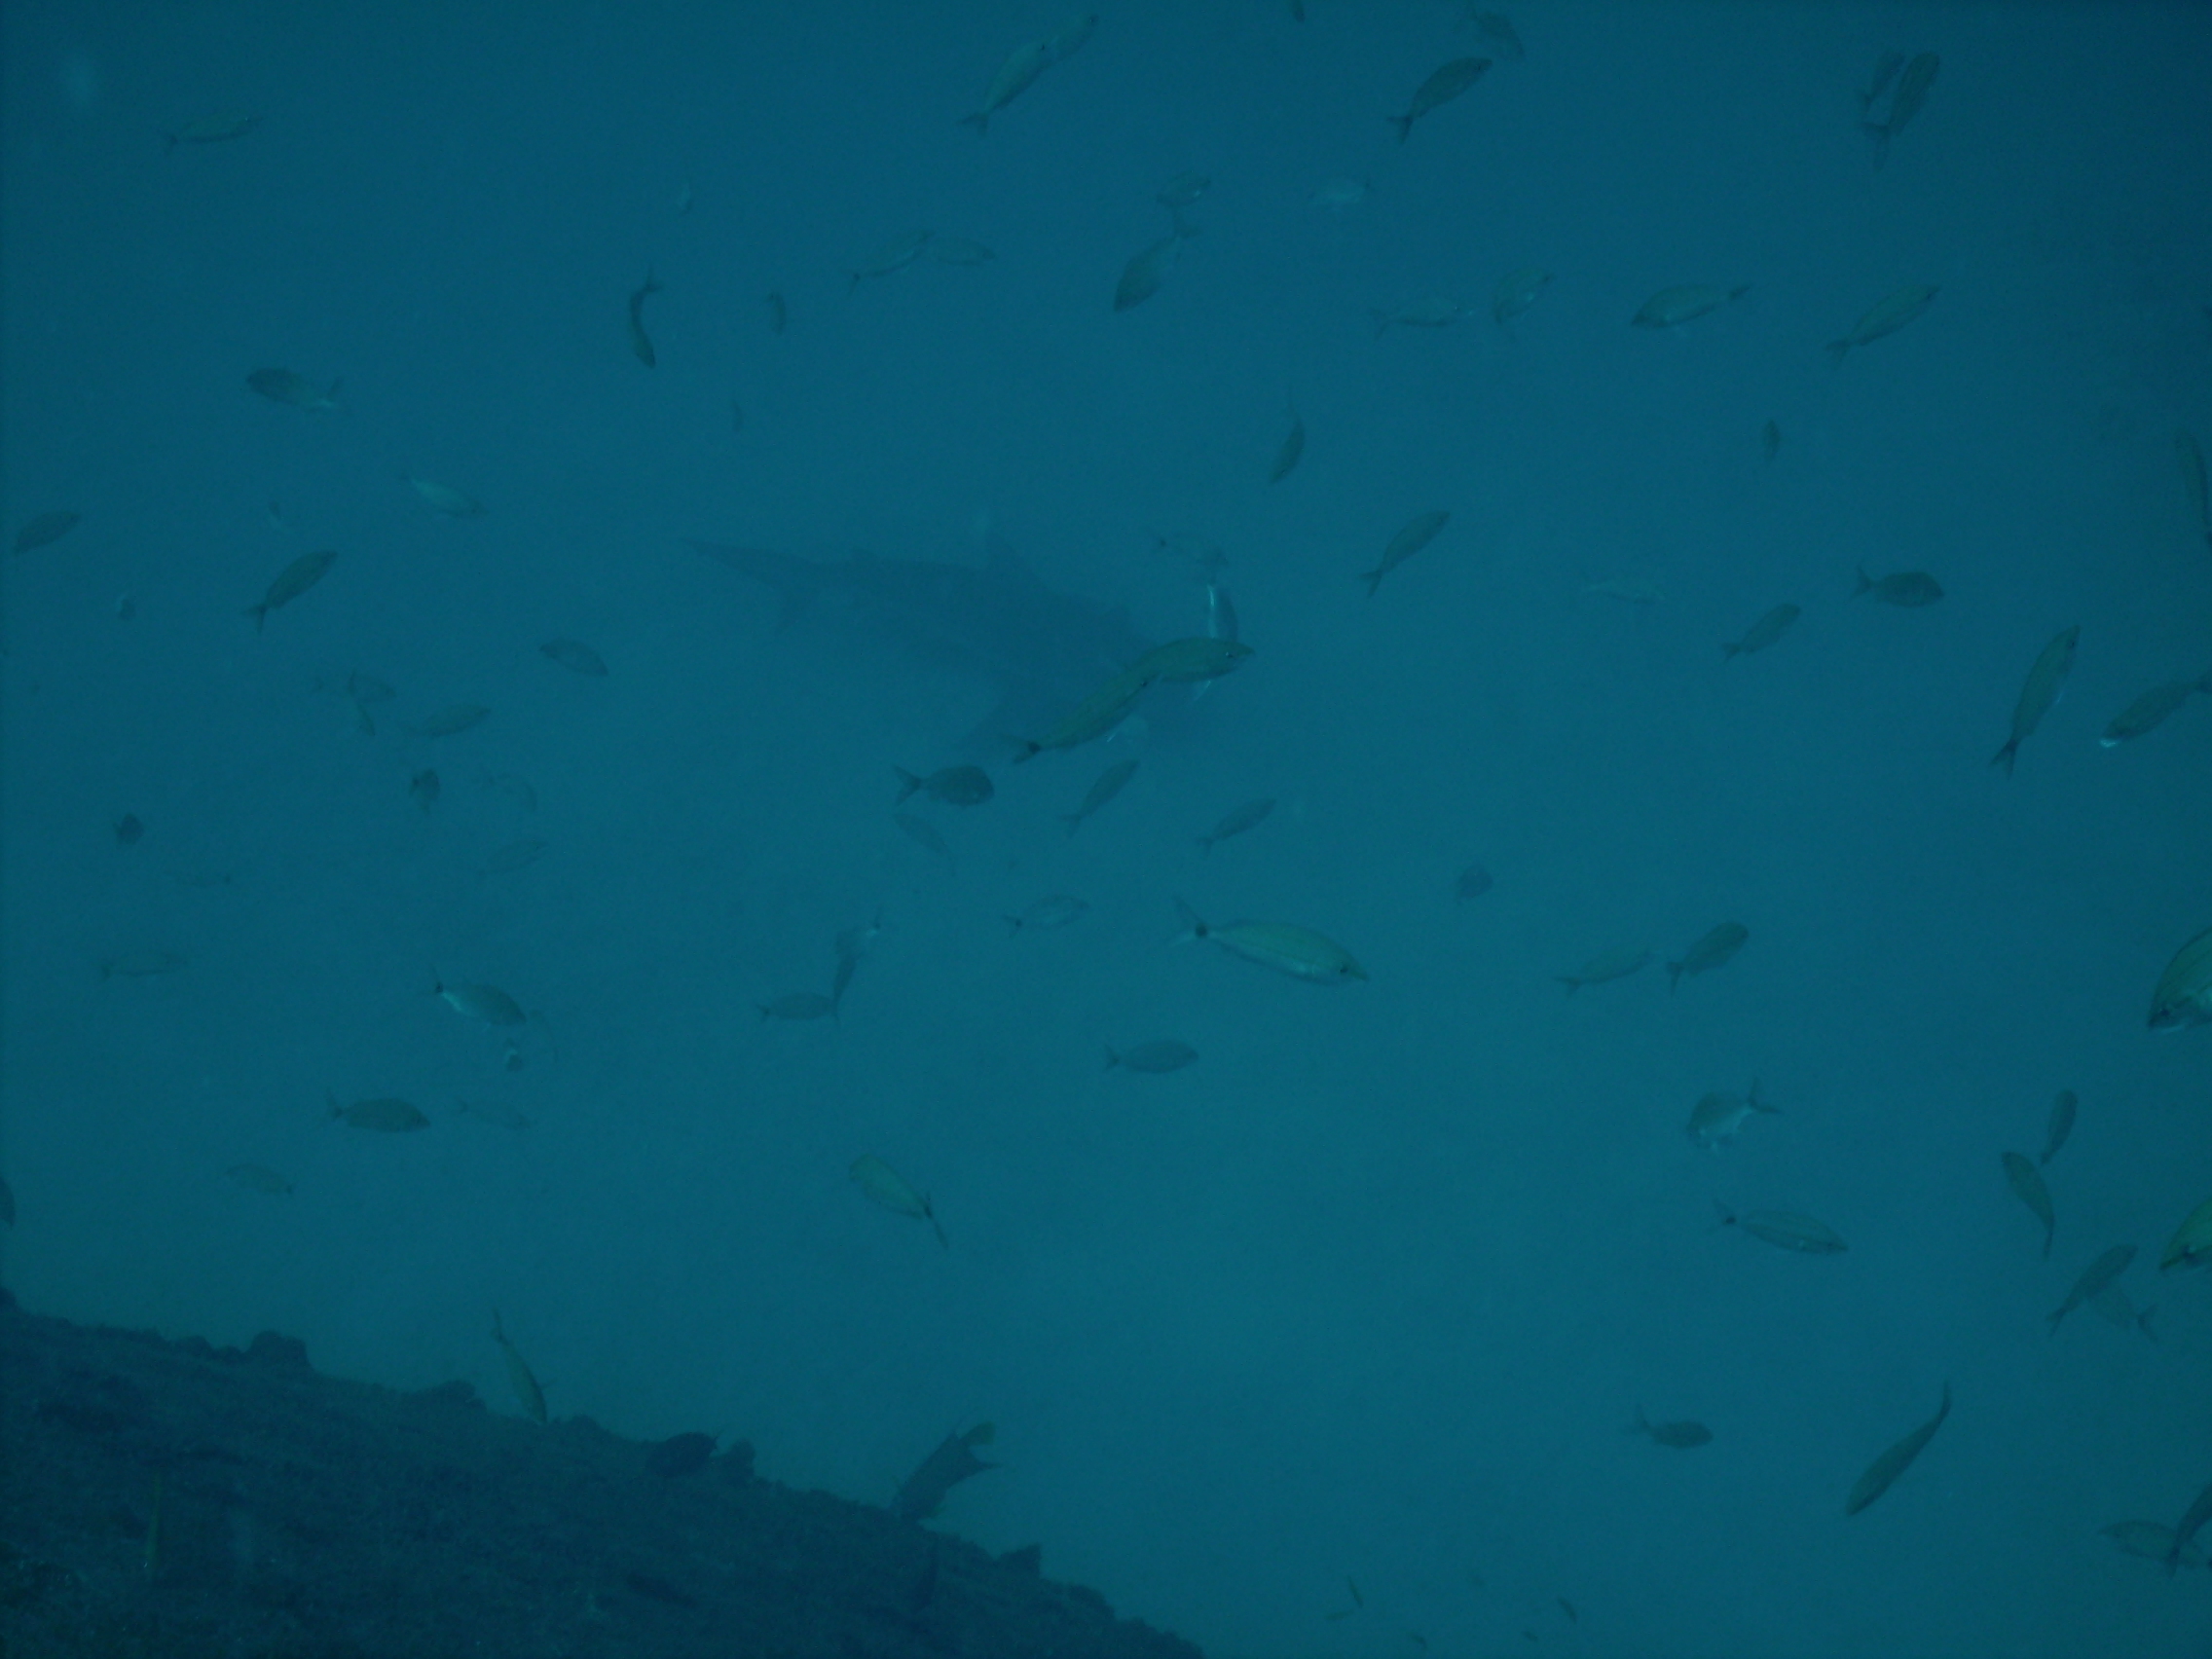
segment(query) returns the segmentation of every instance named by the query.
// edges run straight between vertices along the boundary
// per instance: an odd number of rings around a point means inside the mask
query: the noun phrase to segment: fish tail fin
[[[1173,942],[1180,943],[1207,938],[1207,926],[1191,905],[1179,896],[1174,899],[1179,918],[1184,930]]]
[[[894,770],[901,782],[902,788],[896,803],[903,803],[923,787],[923,779],[902,767],[894,766]]]
[[[1872,589],[1876,584],[1868,577],[1862,567],[1856,567],[1857,583],[1852,597],[1860,597]]]
[[[1990,765],[2001,765],[2008,779],[2013,775],[2014,765],[2019,739],[2015,737],[2009,740],[1992,758]]]
[[[1018,765],[1026,763],[1042,751],[1043,745],[1031,740],[1007,735],[1003,738],[1016,750],[1012,763]]]

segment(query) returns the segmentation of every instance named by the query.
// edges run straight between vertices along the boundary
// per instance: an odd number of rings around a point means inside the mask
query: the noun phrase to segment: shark
[[[860,550],[831,561],[694,538],[687,545],[777,596],[785,625],[816,632],[834,643],[858,645],[930,669],[966,675],[987,684],[996,702],[969,737],[973,744],[994,746],[1041,731],[1159,643],[1136,628],[1125,610],[1048,586],[1017,555],[994,545],[980,565],[889,557]],[[1148,719],[1189,702],[1187,688],[1175,687],[1184,694],[1148,711]]]

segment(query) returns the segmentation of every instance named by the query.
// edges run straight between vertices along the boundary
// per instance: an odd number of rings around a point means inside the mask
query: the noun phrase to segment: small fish
[[[1088,791],[1075,812],[1061,815],[1071,837],[1084,822],[1101,809],[1120,793],[1133,775],[1139,763],[1136,757],[1131,756],[1117,761],[1100,774]]]
[[[258,632],[262,630],[268,613],[283,607],[317,584],[329,571],[338,556],[334,550],[322,550],[301,555],[286,566],[271,583],[262,601],[245,608],[243,614],[254,618]]]
[[[986,773],[973,765],[957,765],[940,769],[925,777],[894,766],[902,787],[897,800],[902,803],[917,793],[923,793],[945,804],[964,807],[985,803],[994,796],[994,787]]]
[[[504,1332],[498,1313],[495,1309],[495,1324],[493,1336],[503,1351],[512,1390],[527,1416],[542,1425],[549,1419],[543,1391],[529,1366]]]
[[[435,712],[420,723],[407,728],[415,737],[439,738],[457,735],[479,724],[488,718],[491,712],[486,706],[471,703],[458,703]]]
[[[1627,1428],[1627,1432],[1644,1434],[1658,1445],[1680,1450],[1695,1449],[1709,1444],[1714,1439],[1710,1429],[1701,1422],[1691,1419],[1652,1423],[1640,1406],[1635,1419]]]
[[[1303,455],[1307,440],[1307,427],[1294,404],[1289,410],[1290,427],[1280,442],[1268,473],[1268,483],[1280,483],[1296,468]]]
[[[1631,319],[1632,326],[1654,329],[1674,327],[1710,313],[1749,292],[1749,284],[1730,289],[1714,285],[1694,284],[1666,288],[1652,295]]]
[[[230,1166],[224,1173],[241,1188],[269,1196],[277,1197],[290,1195],[294,1190],[293,1183],[278,1172],[259,1163],[240,1163]]]
[[[2194,516],[2207,543],[2212,545],[2212,491],[2208,491],[2206,459],[2190,429],[2177,427],[2174,442],[2187,495]]]
[[[19,529],[12,544],[14,554],[21,554],[55,543],[70,533],[81,521],[81,514],[66,510],[52,510],[37,514]]]
[[[1739,640],[1721,645],[1725,661],[1742,654],[1751,654],[1772,645],[1791,627],[1801,614],[1801,608],[1797,605],[1786,603],[1775,607],[1754,622]]]
[[[441,515],[455,518],[482,516],[487,510],[483,503],[464,492],[433,480],[411,475],[407,481],[424,501]]]
[[[1922,107],[1939,69],[1939,58],[1934,53],[1922,53],[1911,58],[1898,79],[1886,118],[1883,122],[1864,121],[1862,128],[1875,138],[1874,167],[1879,170],[1884,166],[1891,140],[1905,128]]]
[[[2074,1127],[2078,1106],[2078,1096],[2072,1089],[2063,1089],[2054,1098],[2046,1120],[2046,1140],[2045,1148],[2037,1161],[2040,1167],[2047,1165],[2067,1141]]]
[[[1715,1201],[1724,1226],[1737,1226],[1749,1235],[1779,1247],[1808,1254],[1840,1254],[1848,1250],[1848,1245],[1834,1231],[1819,1221],[1790,1212],[1755,1211],[1737,1215]]]
[[[1375,309],[1370,313],[1374,320],[1376,337],[1380,338],[1392,326],[1406,327],[1438,328],[1450,326],[1471,309],[1451,296],[1431,292],[1393,306]]]
[[[1194,1064],[1199,1057],[1198,1051],[1186,1043],[1172,1039],[1162,1039],[1138,1045],[1125,1051],[1117,1051],[1109,1045],[1105,1050],[1107,1069],[1119,1067],[1137,1072],[1159,1075],[1174,1072]]]
[[[337,409],[336,396],[340,383],[334,380],[327,388],[318,388],[305,377],[288,369],[275,367],[254,370],[245,378],[249,387],[266,398],[313,412],[329,412]]]
[[[1016,740],[1015,764],[1023,763],[1045,750],[1072,748],[1104,735],[1125,719],[1143,693],[1158,681],[1188,682],[1214,679],[1230,673],[1252,654],[1251,647],[1234,640],[1194,637],[1160,645],[1103,684],[1043,737],[1033,740]]]
[[[409,786],[409,795],[423,812],[427,813],[432,807],[441,793],[442,786],[438,773],[433,769],[424,769],[412,775]]]
[[[866,279],[886,276],[914,263],[934,236],[932,231],[918,228],[902,234],[883,244],[858,268],[848,273],[853,288]]]
[[[120,953],[100,963],[100,975],[103,979],[114,977],[138,978],[152,977],[176,972],[186,966],[186,959],[177,953],[159,949],[135,949]]]
[[[1449,522],[1451,515],[1448,510],[1438,509],[1419,514],[1403,525],[1388,541],[1377,569],[1360,574],[1368,584],[1368,597],[1372,599],[1388,572],[1432,542]]]
[[[1188,233],[1179,228],[1167,237],[1139,252],[1127,262],[1118,281],[1113,304],[1114,313],[1124,312],[1142,303],[1157,293],[1178,261]]]
[[[1828,343],[1826,347],[1835,365],[1840,366],[1850,350],[1900,329],[1923,313],[1939,291],[1935,285],[1913,284],[1897,290],[1878,302],[1862,315],[1844,338]]]
[[[2008,1151],[2003,1154],[2002,1162],[2009,1182],[2015,1194],[2046,1230],[2042,1258],[2048,1261],[2055,1234],[2055,1214],[2048,1189],[2034,1164],[2022,1155]]]
[[[1946,1419],[1952,1403],[1951,1391],[1946,1380],[1938,1411],[1933,1418],[1881,1454],[1866,1469],[1855,1484],[1847,1497],[1844,1510],[1847,1517],[1860,1513],[1879,1498],[1911,1464],[1930,1442]]]
[[[973,1447],[989,1444],[995,1436],[994,1425],[986,1421],[963,1433],[951,1434],[903,1482],[889,1508],[900,1519],[918,1522],[934,1516],[950,1489],[962,1481],[997,1466],[975,1456]]]
[[[2119,1547],[2130,1555],[2164,1564],[2172,1557],[2175,1565],[2194,1568],[2207,1565],[2204,1553],[2193,1545],[2176,1551],[2174,1530],[2162,1524],[2144,1521],[2132,1521],[2114,1524],[2100,1530],[2100,1534],[2112,1538]]]
[[[1758,1083],[1755,1079],[1744,1096],[1717,1091],[1706,1093],[1695,1105],[1685,1126],[1685,1132],[1693,1142],[1710,1150],[1715,1150],[1735,1139],[1750,1117],[1754,1114],[1779,1115],[1779,1109],[1760,1099]]]
[[[654,367],[657,359],[654,348],[643,325],[643,308],[646,298],[663,291],[649,268],[645,282],[628,297],[628,340],[633,354],[646,367]]]
[[[942,1248],[949,1248],[945,1235],[936,1216],[929,1197],[918,1192],[879,1158],[864,1154],[850,1165],[850,1176],[873,1201],[894,1212],[930,1222]]]
[[[1500,279],[1493,293],[1492,310],[1494,321],[1501,326],[1530,308],[1538,296],[1554,279],[1554,274],[1539,267],[1525,267],[1513,271]]]
[[[1491,891],[1494,884],[1493,877],[1484,865],[1475,862],[1462,869],[1455,881],[1454,894],[1456,901],[1462,903],[1481,897]]]
[[[2180,948],[2164,970],[2155,988],[2148,1024],[2151,1030],[2176,1030],[2212,1021],[2212,929],[2207,929]]]
[[[1312,983],[1334,983],[1370,978],[1367,973],[1345,948],[1314,931],[1291,924],[1241,920],[1214,928],[1205,923],[1187,903],[1178,898],[1176,903],[1185,931],[1180,940],[1212,940],[1232,954]]]
[[[1418,120],[1467,92],[1492,65],[1493,60],[1487,57],[1471,56],[1452,60],[1435,69],[1416,91],[1404,115],[1387,118],[1389,125],[1396,128],[1401,145],[1408,140],[1413,127]]]
[[[1621,946],[1600,953],[1574,972],[1554,977],[1567,987],[1569,996],[1585,985],[1605,982],[1633,975],[1652,960],[1653,953],[1649,948],[1641,946]]]
[[[837,1015],[837,1003],[832,997],[811,992],[793,992],[757,1005],[763,1022],[772,1018],[793,1021],[808,1021]]]
[[[1876,602],[1901,608],[1920,608],[1935,604],[1944,597],[1942,588],[1932,575],[1918,571],[1892,572],[1878,579],[1870,578],[1862,568],[1857,571],[1857,584],[1853,597],[1871,595]]]
[[[393,1097],[382,1097],[342,1104],[332,1095],[328,1095],[328,1117],[345,1122],[354,1128],[386,1133],[411,1132],[428,1127],[430,1120],[409,1101]]]
[[[606,677],[608,672],[606,662],[596,650],[578,641],[563,638],[543,643],[538,649],[550,660],[585,677]]]
[[[2061,1306],[2047,1316],[2049,1334],[2053,1335],[2067,1314],[2095,1296],[2123,1272],[2137,1252],[2134,1245],[2116,1245],[2102,1254],[2084,1270]]]
[[[1208,854],[1214,844],[1248,831],[1267,819],[1274,809],[1276,803],[1272,796],[1246,801],[1226,814],[1209,832],[1197,838],[1202,854]]]
[[[2166,1272],[2175,1268],[2212,1263],[2212,1198],[2208,1198],[2188,1216],[2176,1231],[2161,1255],[2160,1272]]]
[[[2080,629],[2077,624],[2062,631],[2049,642],[2034,663],[2016,702],[2009,738],[1991,759],[1991,765],[2002,765],[2008,778],[2011,776],[2018,745],[2034,733],[2046,714],[2060,698],[2075,657]]]
[[[919,846],[949,863],[953,862],[952,851],[933,826],[912,813],[894,812],[893,821],[898,828]]]
[[[962,119],[958,125],[975,127],[979,136],[986,135],[990,118],[1010,103],[1031,85],[1052,61],[1050,41],[1040,40],[1017,45],[1007,56],[992,79],[977,109]]]
[[[1088,913],[1089,906],[1086,901],[1064,894],[1054,894],[1040,899],[1028,906],[1019,916],[1006,916],[1012,934],[1017,934],[1025,929],[1035,932],[1050,931],[1068,926]]]
[[[187,122],[165,134],[165,154],[182,145],[203,145],[235,140],[254,130],[263,119],[256,113],[225,111],[203,116]]]
[[[441,980],[434,983],[434,993],[458,1013],[492,1026],[501,1027],[518,1026],[526,1022],[527,1015],[512,997],[498,987],[488,984],[447,984]]]
[[[2137,698],[2109,723],[2099,738],[2100,746],[2109,749],[2147,734],[2176,713],[2192,694],[2201,691],[2212,693],[2212,670],[2200,679],[2193,681],[2170,682],[2153,687]]]
[[[1681,959],[1667,964],[1671,993],[1684,976],[1691,977],[1719,968],[1729,962],[1748,940],[1750,931],[1741,923],[1725,922],[1714,927],[1687,949]]]

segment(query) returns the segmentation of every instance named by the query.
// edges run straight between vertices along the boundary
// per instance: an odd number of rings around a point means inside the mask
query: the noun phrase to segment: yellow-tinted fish
[[[1631,319],[1631,325],[1653,329],[1677,326],[1707,314],[1749,292],[1749,284],[1731,288],[1703,284],[1669,287],[1653,294]]]
[[[2075,657],[2080,629],[2078,625],[2065,629],[2048,643],[2036,660],[2016,701],[2010,735],[1992,760],[1991,765],[2002,765],[2008,777],[2012,775],[2017,747],[2036,730],[2042,719],[2059,699]]]
[[[942,1248],[949,1248],[945,1235],[934,1212],[930,1198],[916,1190],[878,1157],[864,1154],[850,1165],[850,1176],[874,1202],[895,1212],[930,1222]]]
[[[1827,348],[1834,363],[1840,365],[1850,350],[1900,329],[1925,312],[1939,291],[1935,285],[1913,284],[1897,290],[1878,302],[1863,314],[1844,338],[1828,343]]]
[[[1341,946],[1316,932],[1291,924],[1240,921],[1210,928],[1187,903],[1177,898],[1178,910],[1186,930],[1183,939],[1212,940],[1231,953],[1296,977],[1318,983],[1338,983],[1370,977],[1357,961]]]
[[[291,562],[271,583],[262,601],[245,608],[243,613],[254,618],[258,632],[264,627],[267,613],[275,609],[280,608],[317,584],[329,571],[338,555],[334,550],[322,550],[302,555]]]
[[[1944,1421],[1951,1407],[1951,1391],[1945,1382],[1939,1410],[1932,1419],[1881,1454],[1856,1482],[1847,1498],[1844,1511],[1847,1517],[1858,1514],[1879,1498],[1918,1456]]]
[[[528,1364],[505,1334],[498,1313],[495,1310],[494,1338],[503,1351],[512,1389],[527,1415],[541,1425],[549,1419],[544,1393]]]
[[[1463,57],[1447,62],[1428,75],[1416,91],[1404,115],[1387,118],[1390,125],[1396,128],[1400,144],[1407,142],[1415,121],[1468,91],[1492,65],[1492,60],[1484,57]]]
[[[1723,1226],[1738,1226],[1747,1234],[1779,1247],[1809,1254],[1840,1254],[1848,1249],[1846,1242],[1831,1229],[1813,1219],[1789,1212],[1762,1211],[1733,1213],[1716,1201]]]
[[[2022,1155],[2008,1150],[2002,1157],[2003,1166],[2012,1190],[2045,1227],[2046,1235],[2043,1256],[2046,1261],[2049,1257],[2055,1233],[2055,1215],[2048,1189],[2034,1164]]]
[[[2148,1024],[2151,1030],[2179,1029],[2212,1021],[2212,929],[2207,929],[2183,945],[2166,967],[2155,988]]]

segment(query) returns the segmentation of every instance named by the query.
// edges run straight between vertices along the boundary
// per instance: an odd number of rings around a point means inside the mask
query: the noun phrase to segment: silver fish
[[[2036,660],[2016,701],[2010,735],[1992,760],[1991,765],[2002,765],[2008,777],[2011,776],[2018,746],[2036,730],[2042,719],[2059,699],[2075,657],[2080,629],[2078,624],[2062,631],[2048,643]]]
[[[1937,1413],[1929,1420],[1888,1449],[1871,1463],[1855,1484],[1846,1500],[1846,1517],[1858,1514],[1879,1498],[1910,1465],[1927,1446],[1946,1419],[1952,1403],[1951,1391],[1946,1380]]]
[[[1178,910],[1185,928],[1184,939],[1211,940],[1233,954],[1302,979],[1319,983],[1339,983],[1353,979],[1364,980],[1370,977],[1347,950],[1314,931],[1291,924],[1240,920],[1215,928],[1206,924],[1187,903],[1177,898]]]

